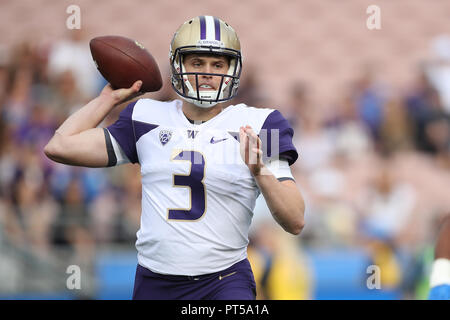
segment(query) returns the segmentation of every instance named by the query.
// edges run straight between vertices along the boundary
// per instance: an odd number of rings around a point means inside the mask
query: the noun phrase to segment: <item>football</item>
[[[90,44],[90,50],[94,61],[99,71],[102,75],[111,85],[115,89],[131,87],[134,82],[138,80],[142,80],[141,92],[154,92],[159,90],[162,86],[162,77],[158,66],[155,60],[148,50],[141,44],[134,40],[120,36],[102,36],[91,39]]]

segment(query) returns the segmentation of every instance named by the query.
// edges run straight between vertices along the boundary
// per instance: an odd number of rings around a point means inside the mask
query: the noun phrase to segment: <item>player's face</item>
[[[229,67],[229,62],[227,58],[223,56],[211,55],[189,54],[184,57],[184,65],[187,72],[225,74],[227,74]],[[220,85],[222,78],[221,76],[205,75],[198,75],[198,85],[199,91],[204,91],[219,90]],[[197,87],[196,76],[194,75],[188,75],[188,79],[195,91]]]

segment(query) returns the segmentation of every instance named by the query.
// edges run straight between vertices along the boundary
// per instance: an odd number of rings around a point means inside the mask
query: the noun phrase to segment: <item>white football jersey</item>
[[[179,275],[199,275],[220,271],[247,257],[248,234],[259,189],[240,155],[239,130],[241,126],[250,125],[263,141],[264,158],[267,162],[281,154],[290,165],[298,158],[297,152],[292,143],[293,130],[278,110],[249,107],[243,104],[229,106],[213,118],[200,124],[192,124],[183,113],[181,100],[162,102],[149,99],[141,99],[125,107],[116,123],[107,128],[112,137],[117,156],[124,153],[130,162],[140,164],[142,179],[142,207],[141,224],[136,243],[139,264],[157,273]],[[277,178],[292,178],[288,165],[286,170],[277,170]]]

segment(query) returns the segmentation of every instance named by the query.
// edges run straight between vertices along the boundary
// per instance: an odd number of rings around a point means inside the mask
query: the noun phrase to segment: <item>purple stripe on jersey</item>
[[[288,160],[290,166],[298,159],[298,154],[296,149],[292,142],[294,131],[288,122],[278,110],[275,110],[269,114],[264,123],[259,134],[262,141],[263,157],[267,159],[281,155]],[[272,145],[272,134],[276,134],[276,131],[271,130],[278,130],[278,141],[278,145]],[[274,154],[276,149],[278,149],[278,154]]]
[[[111,134],[117,141],[124,152],[132,163],[138,163],[139,161],[137,153],[136,144],[140,137],[159,126],[143,122],[137,121],[132,120],[132,116],[135,105],[137,101],[136,102],[131,103],[120,113],[119,118],[116,122],[109,126],[107,128]]]
[[[134,128],[136,143],[139,141],[140,137],[154,129],[158,127],[158,125],[156,125],[139,121],[133,120],[133,124]]]
[[[132,116],[133,111],[136,101],[131,103],[120,113],[119,118],[116,122],[109,126],[107,128],[111,134],[117,141],[127,156],[131,163],[137,163],[138,159],[136,147],[135,134],[133,125]]]
[[[200,39],[206,39],[206,21],[205,16],[201,16],[199,17],[200,21]]]
[[[215,40],[220,41],[220,33],[221,35],[220,28],[220,22],[218,18],[216,17],[214,17],[215,33]]]

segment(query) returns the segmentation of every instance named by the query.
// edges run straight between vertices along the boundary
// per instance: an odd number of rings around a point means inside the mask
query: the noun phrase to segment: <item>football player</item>
[[[142,180],[142,207],[141,224],[137,236],[138,263],[133,294],[133,299],[255,299],[256,294],[254,278],[247,256],[248,234],[256,199],[262,193],[274,218],[287,232],[298,235],[304,226],[304,202],[289,168],[299,156],[292,142],[293,130],[279,111],[272,109],[260,109],[241,104],[224,107],[222,103],[233,98],[237,93],[242,67],[241,47],[237,34],[229,24],[214,16],[200,16],[185,22],[176,32],[170,45],[171,86],[182,99],[166,102],[143,99],[130,103],[121,113],[118,120],[108,128],[97,128],[108,113],[118,104],[138,94],[142,81],[135,82],[131,88],[114,90],[107,84],[101,94],[68,118],[57,130],[45,149],[46,156],[64,164],[92,167],[114,166],[130,162],[140,164]]]
[[[450,300],[450,215],[447,215],[442,222],[435,246],[434,259],[430,276],[430,283],[429,300]]]

